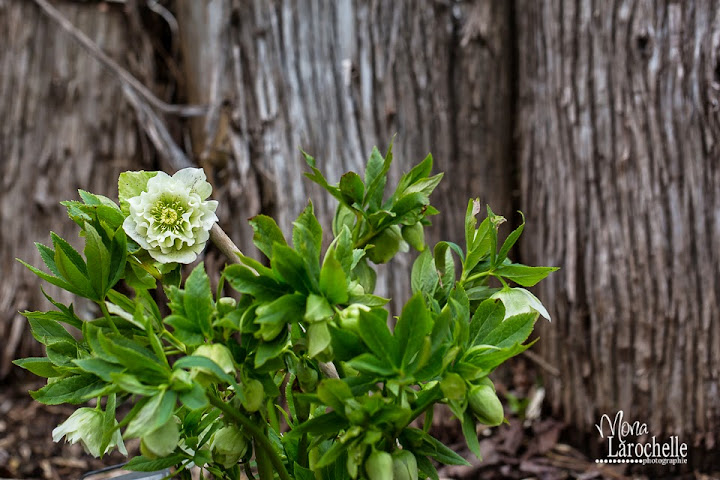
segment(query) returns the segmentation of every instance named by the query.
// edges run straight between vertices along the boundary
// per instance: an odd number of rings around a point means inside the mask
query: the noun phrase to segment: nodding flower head
[[[209,238],[209,232],[214,223],[218,220],[216,215],[217,201],[207,199],[213,190],[201,168],[186,168],[170,176],[161,171],[147,181],[146,189],[138,195],[128,199],[129,213],[123,224],[124,231],[156,260],[162,263],[191,263],[204,248]]]
[[[127,453],[119,430],[115,430],[112,435],[110,442],[105,451],[100,451],[102,441],[104,416],[103,412],[92,408],[82,407],[77,410],[64,422],[52,431],[53,441],[57,442],[64,436],[68,442],[73,443],[80,442],[86,452],[96,457],[99,457],[117,446],[120,452],[127,456]]]

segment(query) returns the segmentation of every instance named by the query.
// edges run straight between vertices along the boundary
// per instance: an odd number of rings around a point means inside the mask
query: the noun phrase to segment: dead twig
[[[200,105],[175,105],[166,103],[158,98],[144,85],[129,72],[114,60],[102,51],[102,49],[85,34],[74,26],[64,15],[46,0],[33,0],[43,11],[49,17],[74,38],[94,57],[117,75],[122,83],[131,87],[149,102],[152,106],[165,113],[173,114],[185,117],[203,116],[207,113],[208,107]]]

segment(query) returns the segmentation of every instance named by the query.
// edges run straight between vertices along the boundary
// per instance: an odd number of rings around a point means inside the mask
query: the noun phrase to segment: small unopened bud
[[[393,480],[393,460],[391,455],[387,452],[374,450],[369,456],[364,465],[368,479],[379,480]]]
[[[469,405],[475,417],[481,423],[490,426],[498,426],[504,419],[504,413],[502,405],[495,392],[492,386],[483,383],[472,387],[468,395]]]
[[[229,313],[234,310],[237,306],[237,302],[234,298],[230,297],[221,297],[217,302],[217,309],[221,316],[225,315]]]
[[[407,450],[398,450],[392,455],[393,461],[393,476],[394,480],[418,480],[418,473],[417,460],[413,453]]]
[[[245,399],[242,403],[244,408],[249,412],[254,412],[260,409],[264,400],[264,388],[261,382],[255,379],[250,378],[242,383],[242,388]]]
[[[419,221],[416,224],[403,226],[402,231],[402,236],[405,241],[411,246],[417,250],[420,251],[424,250],[425,246],[424,233],[424,229],[423,225]]]
[[[248,445],[248,441],[240,429],[233,425],[229,425],[219,429],[213,436],[211,447],[213,461],[220,464],[226,468],[230,468],[237,464],[247,451]]]

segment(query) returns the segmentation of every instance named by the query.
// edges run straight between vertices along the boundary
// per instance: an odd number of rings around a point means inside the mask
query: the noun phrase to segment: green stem
[[[255,456],[257,465],[258,475],[260,480],[273,480],[274,477],[273,466],[271,462],[271,459],[265,450],[261,447],[259,447],[257,437],[254,442],[255,449]]]
[[[475,274],[465,279],[463,283],[466,283],[474,281],[487,276],[494,275],[491,270],[486,272],[483,272]]]
[[[408,425],[422,414],[437,401],[442,398],[442,393],[439,385],[436,385],[431,389],[432,395],[428,395],[428,397],[412,411]]]
[[[282,480],[292,480],[285,467],[281,459],[264,433],[253,421],[238,411],[232,408],[221,399],[210,393],[208,396],[210,403],[248,431],[253,438],[256,446],[256,456],[259,460],[262,455],[258,452],[263,451],[266,456],[270,461]]]
[[[119,330],[112,319],[106,305],[104,301],[99,301],[97,302],[104,316],[108,322],[111,328],[116,334],[120,334]]]

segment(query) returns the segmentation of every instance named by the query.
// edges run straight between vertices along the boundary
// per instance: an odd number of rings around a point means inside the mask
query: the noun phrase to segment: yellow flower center
[[[186,211],[186,207],[181,204],[177,199],[162,199],[152,208],[151,213],[157,223],[157,227],[159,230],[164,232],[170,230],[176,233],[182,228],[182,216]]]

